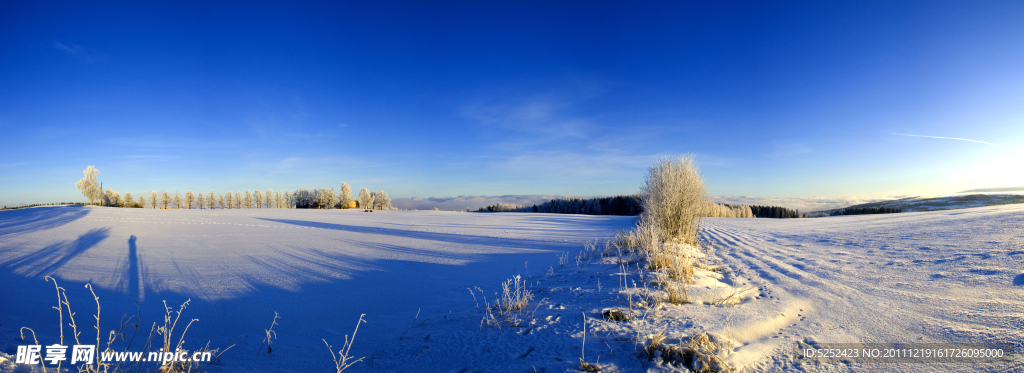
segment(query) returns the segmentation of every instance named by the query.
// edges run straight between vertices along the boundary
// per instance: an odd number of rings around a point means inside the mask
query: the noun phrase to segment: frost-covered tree
[[[97,181],[97,176],[99,171],[92,166],[88,166],[84,171],[84,177],[79,181],[75,185],[89,201],[90,204],[97,202],[102,198],[102,191]]]
[[[324,188],[320,190],[319,201],[322,208],[327,209],[332,208],[338,203],[338,199],[334,192],[332,188]]]
[[[377,209],[383,210],[387,210],[391,209],[391,200],[388,196],[387,193],[382,190],[378,191],[374,197],[374,203]]]
[[[156,191],[151,191],[150,198],[149,200],[151,208],[155,208],[154,209],[158,208],[158,199],[157,195],[158,195]]]
[[[226,194],[225,193],[224,199],[226,202],[227,208],[232,209],[230,208],[234,208],[236,204],[233,192],[229,190]]]
[[[210,192],[208,195],[207,200],[208,208],[210,209],[214,209],[217,201],[216,200],[217,195],[215,194],[213,189],[212,188]]]
[[[168,208],[170,207],[171,199],[170,195],[167,191],[163,191],[161,195],[161,202],[163,207]]]
[[[368,189],[369,188],[363,188],[359,194],[359,204],[361,208],[368,209],[374,209],[374,197]]]
[[[173,203],[176,209],[180,209],[180,208],[182,204],[182,200],[181,196],[179,192],[175,192],[174,196],[173,197]]]
[[[195,201],[195,193],[190,190],[186,192],[185,196],[184,201],[188,207],[188,209],[191,209],[193,204]]]
[[[221,209],[229,208],[230,206],[229,205],[230,197],[226,197],[222,194],[217,200],[218,204]]]
[[[285,200],[283,191],[279,190],[276,193],[277,195],[275,199],[276,201],[276,207],[279,208],[285,208],[284,203],[285,205]]]
[[[108,188],[105,194],[103,204],[107,206],[115,207],[120,206],[120,197],[118,193],[112,189]]]
[[[343,182],[340,189],[340,204],[341,208],[346,209],[350,208],[351,204],[354,200],[352,196],[351,187],[349,184]]]
[[[132,205],[134,202],[133,198],[130,192],[126,192],[123,197],[121,206],[124,207],[133,207]]]
[[[240,191],[235,193],[235,204],[238,209],[242,208],[243,201],[241,192]]]
[[[140,195],[138,198],[137,205],[140,208],[144,208],[145,206],[146,200],[144,196]]]
[[[284,201],[287,205],[286,204],[285,208],[295,208],[296,206],[294,200],[293,194],[289,191],[285,191],[284,196]]]
[[[244,198],[244,206],[247,208],[252,208],[253,201],[253,197],[251,191],[247,190],[247,191]]]
[[[671,241],[677,241],[693,245],[697,244],[700,223],[703,216],[707,216],[708,207],[713,204],[693,156],[689,155],[677,159],[663,158],[650,168],[641,188],[643,211],[640,220],[653,223],[660,231],[660,235]]]
[[[197,205],[199,209],[203,209],[205,206],[205,198],[203,193],[197,193]]]
[[[273,191],[272,188],[268,188],[264,195],[265,197],[265,203],[267,208],[275,208],[274,204],[275,196]]]
[[[263,192],[259,190],[256,190],[253,196],[254,204],[256,208],[260,208],[262,207],[263,199]]]
[[[312,193],[308,190],[304,188],[300,188],[293,194],[294,206],[297,208],[311,208],[313,202]]]

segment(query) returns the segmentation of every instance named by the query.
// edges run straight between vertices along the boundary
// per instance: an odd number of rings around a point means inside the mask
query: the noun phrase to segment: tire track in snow
[[[718,255],[732,271],[762,284],[762,298],[749,302],[752,308],[759,302],[808,303],[804,319],[780,329],[780,333],[792,333],[798,341],[807,337],[822,342],[981,342],[1002,335],[1001,341],[1012,340],[1012,335],[1020,335],[1020,311],[1012,311],[1013,301],[996,300],[985,304],[988,309],[983,312],[965,311],[960,297],[945,297],[925,291],[912,277],[922,277],[921,269],[903,265],[926,249],[911,249],[923,240],[912,226],[877,224],[857,228],[867,232],[854,232],[836,224],[822,229],[813,225],[803,230],[784,220],[764,221],[740,219],[707,219],[701,230],[701,237],[714,246]],[[971,240],[963,234],[940,234],[937,240],[954,243],[943,245],[931,240],[930,246],[955,247]],[[805,371],[807,367],[796,366],[765,351],[764,356],[774,363],[768,368]],[[825,368],[840,371],[872,371],[867,367],[849,366]],[[908,371],[946,371],[948,367],[918,366]],[[965,365],[951,370],[973,371],[978,367]],[[950,315],[949,310],[960,307],[962,315]],[[759,342],[753,341],[737,350],[750,349]],[[793,353],[782,349],[772,353],[784,355]],[[999,271],[974,270],[978,273],[995,273]],[[834,229],[842,234],[829,234],[828,229]],[[883,265],[887,261],[896,263],[887,268]],[[784,234],[774,232],[775,227]],[[750,364],[762,368],[766,365]],[[821,223],[838,223],[834,220]]]

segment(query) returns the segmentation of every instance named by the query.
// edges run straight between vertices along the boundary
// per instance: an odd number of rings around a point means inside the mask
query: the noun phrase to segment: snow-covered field
[[[673,342],[705,331],[726,348],[726,362],[750,371],[1023,371],[1022,362],[986,365],[883,365],[799,363],[793,360],[795,342],[1007,342],[1021,347],[1024,330],[1024,204],[949,211],[800,219],[706,219],[701,234],[715,249],[707,270],[700,270],[689,290],[693,304],[640,307],[636,303],[644,291],[658,297],[655,276],[615,257],[575,258],[587,240],[608,237],[632,225],[632,217],[504,213],[471,213],[408,211],[365,212],[352,210],[238,210],[220,211],[125,209],[74,206],[33,208],[0,213],[0,352],[14,354],[22,325],[34,328],[45,345],[58,339],[54,287],[42,278],[51,274],[65,287],[83,335],[90,336],[94,301],[83,283],[95,284],[102,306],[102,329],[115,328],[122,313],[136,314],[133,298],[140,302],[144,333],[163,316],[162,299],[175,306],[192,298],[184,317],[200,319],[188,331],[186,348],[236,346],[222,356],[223,365],[205,366],[206,371],[247,372],[322,372],[334,369],[322,337],[338,349],[362,312],[368,315],[355,340],[354,355],[368,357],[350,371],[534,372],[576,371],[581,354],[607,371],[668,370],[672,367],[638,358],[638,346],[661,331]],[[493,303],[502,282],[519,274],[536,297],[525,310],[490,321],[483,302]],[[276,311],[281,315],[272,354],[257,351]],[[632,316],[632,322],[602,320],[602,312],[611,308]],[[564,267],[555,254],[569,252]]]

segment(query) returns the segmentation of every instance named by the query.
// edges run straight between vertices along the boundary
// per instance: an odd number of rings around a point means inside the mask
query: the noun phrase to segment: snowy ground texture
[[[747,371],[896,371],[919,372],[968,371],[1021,372],[1022,361],[1001,364],[895,365],[802,363],[793,359],[795,342],[1003,342],[1022,346],[1024,322],[1024,204],[949,211],[800,219],[705,219],[702,236],[713,249],[686,289],[692,304],[667,304],[658,284],[668,281],[627,256],[580,255],[586,240],[606,238],[633,225],[630,217],[505,213],[315,211],[305,210],[153,210],[69,206],[0,211],[0,353],[13,354],[21,341],[18,328],[33,327],[44,345],[58,340],[54,288],[42,278],[53,275],[66,290],[84,336],[90,336],[95,304],[84,283],[94,283],[102,305],[101,328],[117,328],[121,314],[142,312],[143,336],[163,316],[162,299],[173,305],[193,299],[183,317],[200,319],[188,331],[185,348],[236,346],[223,355],[220,364],[201,367],[210,372],[325,372],[334,368],[321,337],[339,349],[361,313],[367,314],[351,352],[367,358],[349,371],[552,372],[576,371],[582,356],[606,372],[680,370],[657,356],[650,360],[643,346],[654,336],[665,333],[664,344],[680,343],[705,332],[720,347],[724,362]],[[523,310],[504,313],[488,308],[500,299],[501,284],[516,274],[535,297]],[[276,311],[281,315],[271,355],[258,350]],[[606,310],[623,314],[626,321],[604,319]],[[15,367],[0,354],[0,373]],[[557,254],[568,253],[561,266]]]

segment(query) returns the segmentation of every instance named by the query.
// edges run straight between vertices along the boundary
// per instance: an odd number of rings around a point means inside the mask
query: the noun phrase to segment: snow
[[[84,336],[90,333],[95,304],[84,283],[94,283],[102,306],[102,329],[115,328],[122,313],[136,314],[133,299],[138,299],[145,330],[163,315],[162,299],[175,306],[191,298],[183,317],[200,319],[187,331],[186,348],[235,346],[221,357],[222,364],[202,367],[211,372],[329,372],[333,366],[323,338],[338,350],[362,313],[368,322],[360,327],[352,353],[367,358],[349,371],[512,371],[576,371],[581,355],[607,372],[679,370],[657,356],[649,362],[643,347],[651,338],[664,331],[666,344],[679,344],[705,332],[728,364],[746,371],[1022,371],[1023,364],[815,364],[794,359],[796,342],[1005,342],[1020,347],[1024,336],[1024,204],[959,210],[801,219],[705,219],[701,234],[712,250],[700,262],[688,291],[691,304],[649,302],[666,296],[657,284],[671,281],[645,270],[635,257],[580,253],[587,240],[606,238],[633,225],[632,217],[509,213],[331,210],[151,210],[71,206],[0,211],[0,353],[14,354],[20,326],[33,327],[44,344],[58,339],[53,283],[42,279],[53,275],[66,290]],[[500,295],[501,283],[519,274],[535,297],[525,309],[504,315],[486,309]],[[280,314],[272,354],[257,351],[276,311]],[[601,318],[605,311],[618,311],[631,320],[617,321]],[[568,252],[568,262],[562,267],[556,255]],[[0,371],[9,372],[14,365],[0,360]]]

